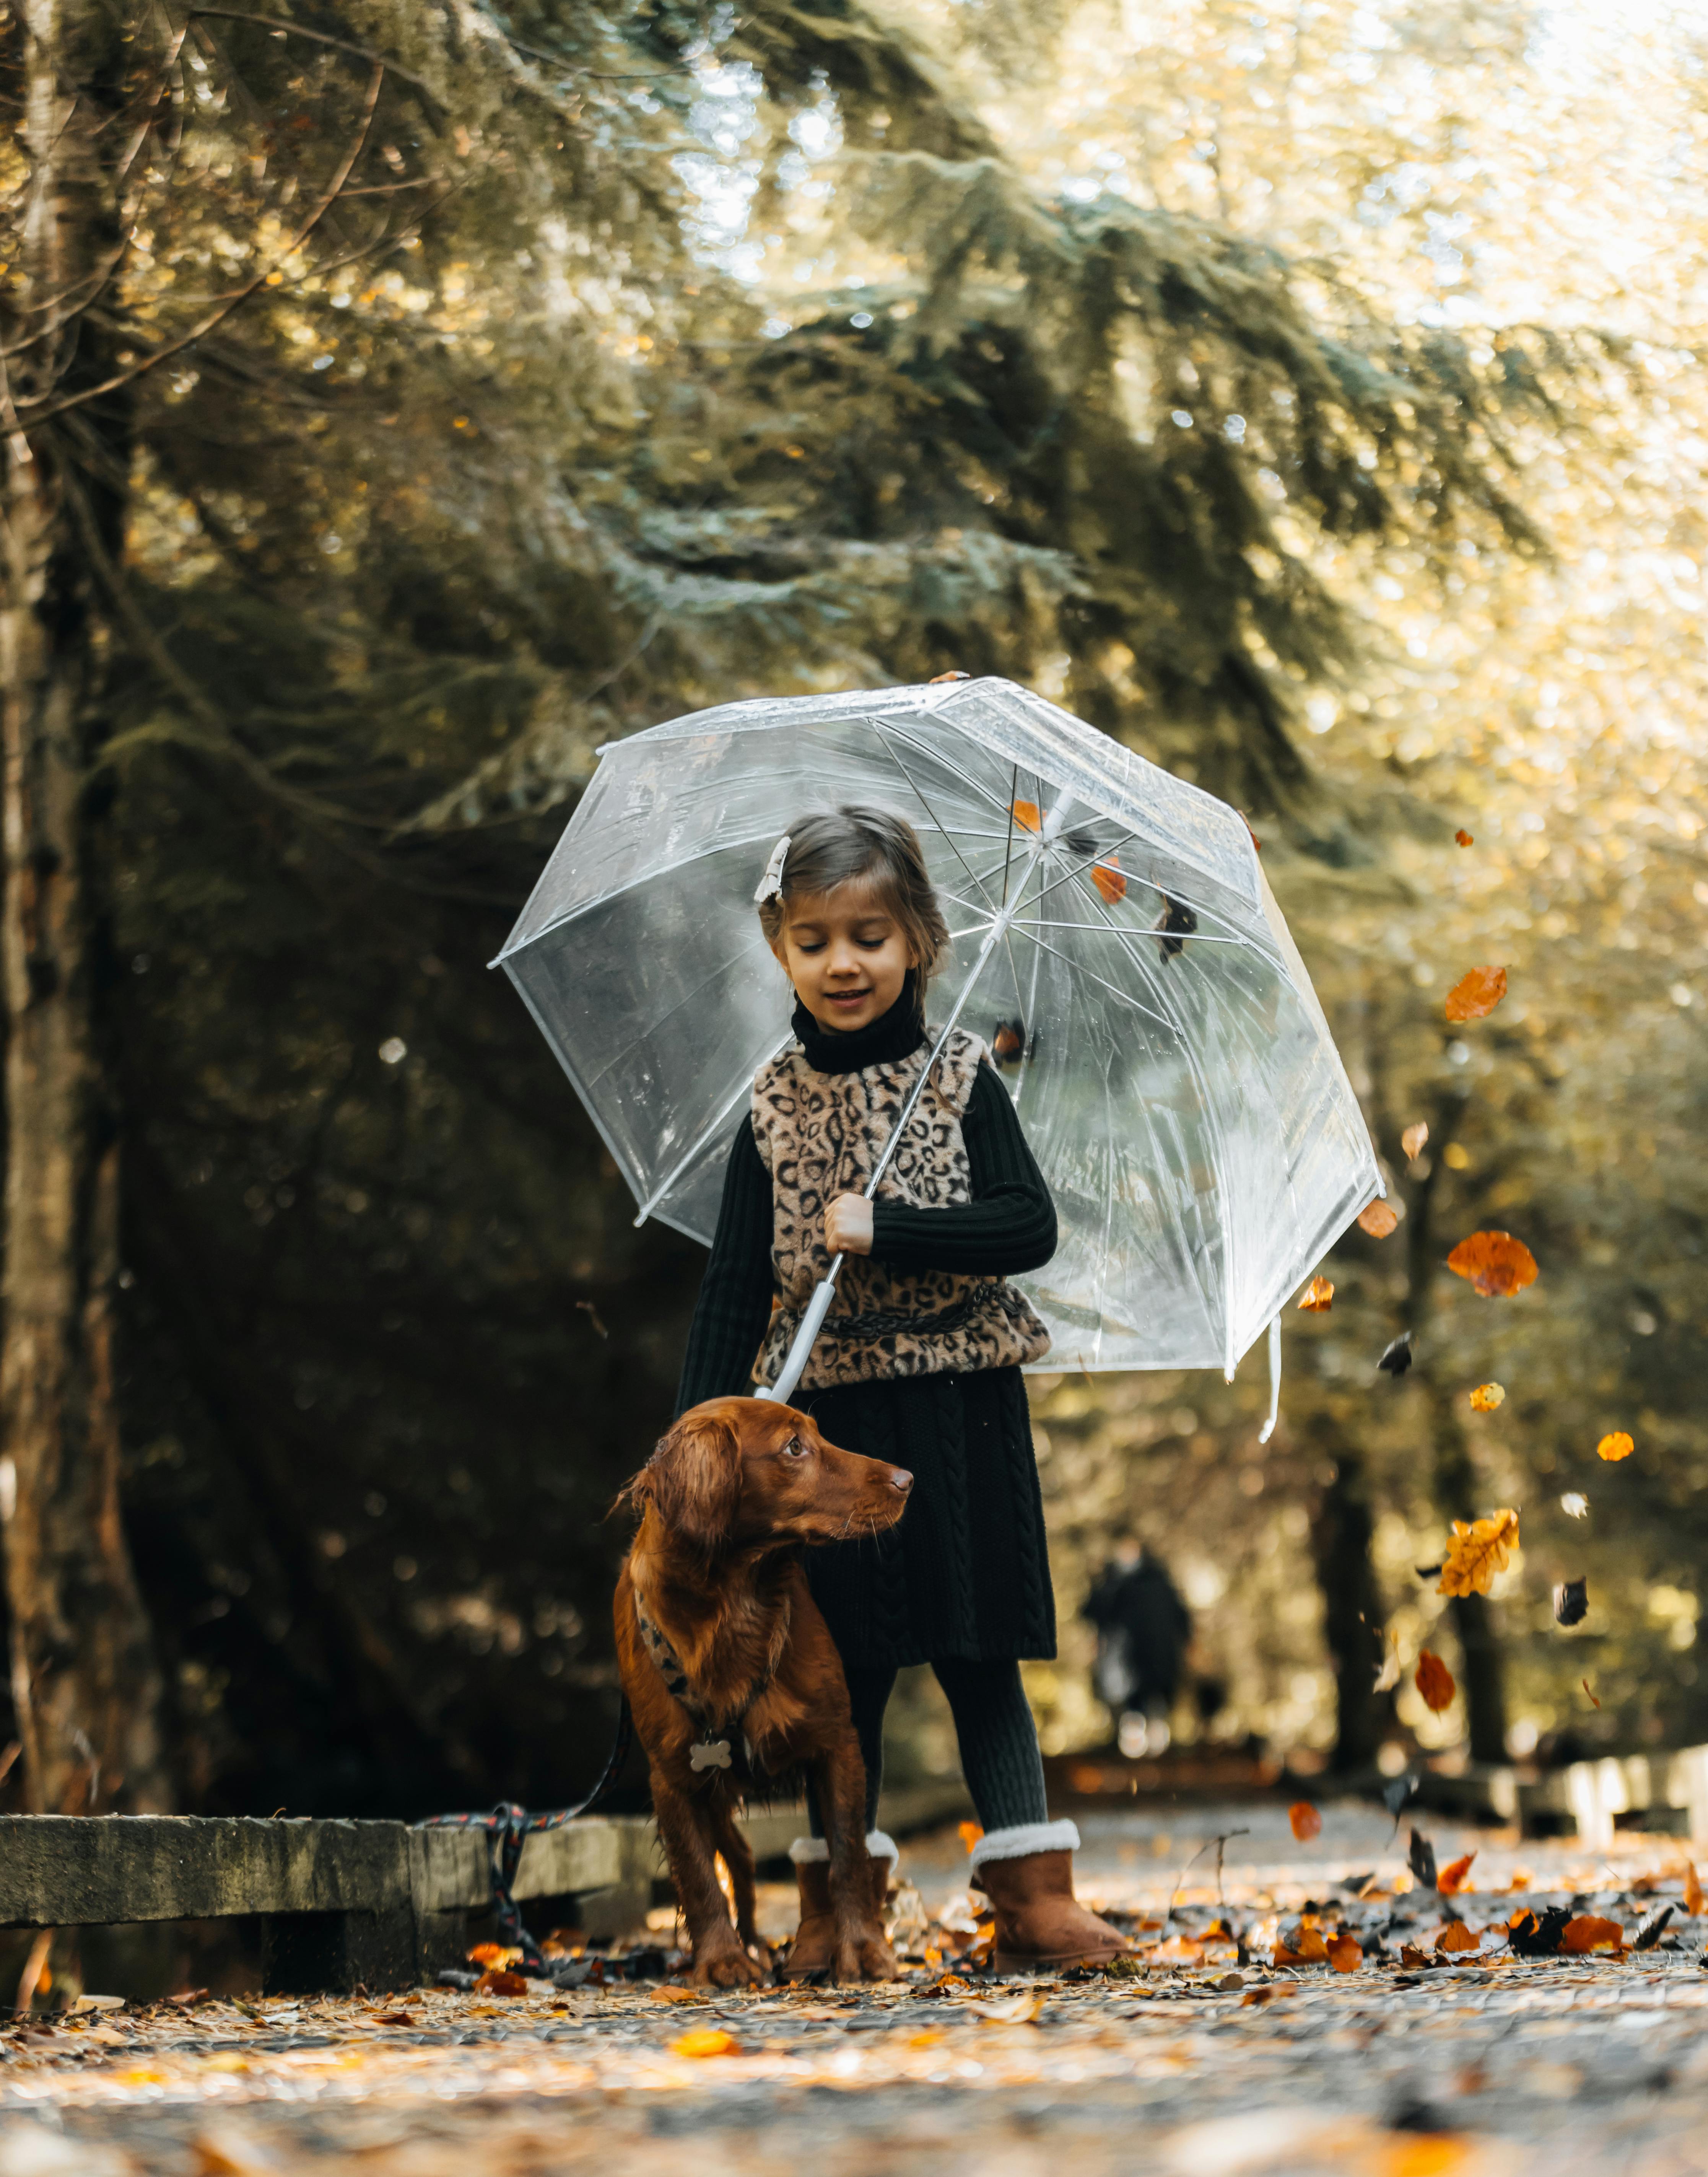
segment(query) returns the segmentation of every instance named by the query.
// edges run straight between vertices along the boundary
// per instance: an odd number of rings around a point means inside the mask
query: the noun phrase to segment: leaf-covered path
[[[1665,1838],[1623,1838],[1606,1858],[1568,1843],[1514,1845],[1428,1824],[1439,1865],[1475,1851],[1469,1886],[1450,1901],[1482,1948],[1438,1954],[1443,1901],[1405,1883],[1406,1832],[1363,1810],[1327,1809],[1322,1834],[1300,1847],[1278,1808],[1088,1823],[1083,1888],[1170,1951],[1136,1978],[1002,1984],[938,1959],[893,1988],[706,1995],[642,1984],[500,2000],[444,1990],[367,2000],[214,2002],[106,2014],[0,2039],[0,2177],[209,2177],[248,2171],[430,2177],[478,2166],[486,2177],[694,2168],[713,2177],[864,2177],[868,2171],[1042,2177],[1069,2158],[1076,2177],[1143,2169],[1202,2177],[1347,2172],[1397,2177],[1708,2173],[1708,1918],[1689,1916],[1685,1849]],[[1656,1947],[1580,1958],[1515,1959],[1499,1933],[1524,1905],[1610,1919],[1631,1935],[1672,1906]],[[1297,1942],[1308,1915],[1389,1961],[1278,1972],[1265,1963],[1276,1928]],[[951,1836],[907,1855],[936,1921],[916,1944],[954,1942],[959,1847]],[[1212,1845],[1181,1880],[1186,1857],[1217,1831],[1237,1831],[1218,1899]],[[1244,1940],[1246,1966],[1218,1956],[1217,1923]],[[1403,1946],[1455,1962],[1404,1965]]]

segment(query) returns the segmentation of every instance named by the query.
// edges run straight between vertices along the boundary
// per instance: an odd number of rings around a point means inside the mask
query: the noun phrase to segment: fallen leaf
[[[981,1826],[974,1821],[964,1820],[959,1825],[959,1834],[964,1850],[970,1854],[986,1833]]]
[[[1641,1923],[1632,1946],[1638,1951],[1645,1951],[1655,1947],[1677,1909],[1675,1906],[1669,1902]]]
[[[1439,1879],[1433,1840],[1413,1827],[1409,1833],[1408,1861],[1410,1871],[1421,1886],[1433,1891],[1436,1889]]]
[[[946,2032],[940,2028],[927,2028],[909,2036],[906,2045],[917,2050],[938,2045],[948,2038]]]
[[[1320,1932],[1314,1928],[1301,1927],[1295,1942],[1290,1945],[1282,1938],[1277,1938],[1273,1954],[1273,1962],[1276,1967],[1326,1962],[1328,1956],[1327,1946]]]
[[[1175,1935],[1150,1948],[1145,1954],[1145,1959],[1170,1963],[1201,1964],[1204,1958],[1204,1944],[1189,1936]]]
[[[1161,935],[1160,956],[1164,964],[1183,951],[1185,937],[1197,931],[1198,923],[1195,910],[1183,903],[1173,900],[1165,894],[1161,895],[1164,911],[1161,919],[1155,927]]]
[[[1449,1922],[1441,1930],[1436,1940],[1435,1947],[1437,1952],[1447,1954],[1476,1951],[1480,1949],[1480,1938],[1461,1921],[1454,1920]]]
[[[1466,974],[1448,995],[1444,1007],[1445,1017],[1450,1022],[1461,1022],[1488,1016],[1499,1003],[1507,993],[1507,975],[1504,967],[1472,968]]]
[[[732,2034],[721,2028],[697,2027],[686,2032],[670,2044],[673,2054],[684,2058],[702,2059],[740,2054],[741,2044]]]
[[[1457,1596],[1488,1593],[1495,1576],[1506,1569],[1511,1552],[1519,1544],[1519,1516],[1515,1509],[1503,1507],[1488,1518],[1469,1523],[1455,1520],[1436,1592]]]
[[[1437,1885],[1438,1891],[1443,1895],[1456,1895],[1468,1887],[1469,1873],[1477,1854],[1473,1852],[1450,1863],[1440,1872]]]
[[[1388,1236],[1395,1230],[1400,1220],[1400,1214],[1387,1201],[1379,1198],[1367,1205],[1356,1219],[1358,1225],[1369,1236],[1379,1239]]]
[[[1585,1955],[1601,1951],[1622,1951],[1625,1946],[1624,1930],[1620,1923],[1607,1918],[1591,1915],[1572,1918],[1567,1923],[1560,1938],[1560,1950],[1568,1954]]]
[[[1564,1626],[1571,1626],[1581,1622],[1587,1611],[1586,1578],[1563,1583],[1553,1590],[1553,1612],[1557,1622]]]
[[[1012,813],[1015,822],[1023,829],[1036,833],[1042,830],[1042,822],[1038,805],[1031,800],[1016,799],[1012,805]]]
[[[1469,1394],[1470,1404],[1473,1410],[1482,1412],[1493,1410],[1504,1403],[1506,1394],[1503,1387],[1496,1383],[1490,1382],[1475,1387]]]
[[[476,1945],[466,1955],[469,1961],[487,1967],[509,1967],[520,1961],[524,1951],[518,1946],[505,1946],[490,1941]]]
[[[1412,1968],[1428,1968],[1433,1961],[1428,1953],[1408,1942],[1402,1942],[1401,1951],[1401,1962],[1402,1966]]]
[[[1333,1284],[1325,1276],[1319,1274],[1314,1277],[1297,1303],[1298,1309],[1304,1312],[1326,1312],[1331,1307],[1335,1289]]]
[[[1289,1809],[1290,1825],[1296,1840],[1302,1841],[1308,1841],[1320,1834],[1322,1821],[1319,1809],[1308,1802],[1300,1801],[1292,1804]]]
[[[1346,1973],[1358,1970],[1363,1963],[1363,1952],[1356,1938],[1346,1932],[1335,1937],[1327,1946],[1329,1961],[1335,1972]]]
[[[1413,1361],[1412,1333],[1408,1329],[1398,1336],[1385,1348],[1377,1364],[1379,1370],[1388,1372],[1397,1379],[1409,1371]]]
[[[1019,1057],[1024,1050],[1024,1024],[1017,1020],[1003,1020],[997,1023],[992,1037],[991,1048],[993,1058],[999,1063],[1006,1063]]]
[[[1456,1683],[1447,1666],[1432,1651],[1425,1650],[1421,1653],[1413,1680],[1417,1692],[1433,1712],[1440,1713],[1450,1706],[1455,1696]]]
[[[967,2003],[963,2008],[976,2016],[995,2022],[1010,2024],[1030,2022],[1036,2019],[1042,2010],[1046,1999],[1036,1993],[1025,1992],[1014,1996],[991,2001]]]
[[[648,2000],[666,2004],[699,2003],[706,2000],[704,1992],[699,1989],[662,1984],[648,1990]]]
[[[1106,861],[1094,865],[1091,873],[1094,887],[1105,902],[1112,906],[1126,897],[1129,880],[1119,870],[1118,858],[1112,854]]]
[[[1470,847],[1474,842],[1473,834],[1462,828],[1455,830],[1455,843],[1462,848]]]
[[[528,1994],[528,1982],[523,1975],[499,1968],[485,1971],[476,1983],[474,1993],[503,1996],[509,1998],[520,1997]]]
[[[1243,1994],[1240,2007],[1261,2007],[1272,2001],[1295,1994],[1298,1991],[1293,1983],[1261,1983]]]
[[[1599,1710],[1602,1704],[1591,1689],[1587,1678],[1580,1681],[1583,1689],[1595,1709]]]
[[[1406,1128],[1401,1137],[1401,1148],[1408,1160],[1415,1160],[1426,1145],[1429,1138],[1430,1129],[1427,1122],[1420,1121]]]
[[[1635,1449],[1634,1439],[1624,1432],[1613,1432],[1602,1437],[1596,1446],[1597,1455],[1605,1461],[1617,1462],[1630,1455]]]
[[[412,2027],[416,2024],[416,2017],[406,2011],[394,2011],[374,2015],[374,2022],[384,2025]]]
[[[1687,1915],[1694,1918],[1701,1915],[1707,1901],[1693,1862],[1686,1861],[1684,1867],[1684,1908]]]
[[[1447,1258],[1447,1267],[1471,1283],[1474,1290],[1485,1297],[1511,1296],[1536,1280],[1538,1272],[1537,1263],[1526,1246],[1505,1231],[1485,1230],[1475,1233],[1459,1243]]]

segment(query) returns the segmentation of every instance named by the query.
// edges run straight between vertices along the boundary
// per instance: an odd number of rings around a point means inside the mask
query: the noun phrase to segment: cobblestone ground
[[[1279,1808],[1096,1819],[1083,1824],[1082,1892],[1130,1920],[1153,1954],[1135,1978],[1003,1983],[956,1960],[973,1923],[958,1907],[966,1859],[953,1834],[910,1847],[904,1863],[933,1918],[904,1913],[903,1941],[941,1953],[893,1988],[706,1995],[646,1983],[517,1996],[430,1990],[360,2001],[224,2001],[104,2012],[0,2036],[0,2177],[438,2176],[477,2168],[487,2177],[693,2169],[706,2177],[1056,2177],[1156,2171],[1163,2177],[1440,2177],[1708,2175],[1708,1928],[1677,1842],[1623,1836],[1608,1856],[1428,1824],[1439,1864],[1475,1851],[1471,1887],[1451,1900],[1480,1947],[1440,1953],[1443,1901],[1405,1876],[1407,1830],[1365,1809],[1325,1809],[1321,1836],[1299,1845]],[[1581,1957],[1514,1958],[1506,1930],[1515,1911],[1554,1906],[1615,1921],[1632,1938],[1672,1906],[1653,1947]],[[1270,1964],[1277,1933],[1299,1948],[1312,1922],[1329,1941],[1350,1930],[1365,1955],[1356,1969]],[[1219,1891],[1211,1836],[1229,1836]]]

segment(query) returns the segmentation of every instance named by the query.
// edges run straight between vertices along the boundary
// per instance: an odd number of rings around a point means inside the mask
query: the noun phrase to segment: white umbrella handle
[[[844,1258],[839,1254],[833,1263],[832,1274],[816,1286],[775,1385],[757,1387],[754,1396],[786,1403],[801,1379],[813,1345],[836,1294],[836,1276]]]

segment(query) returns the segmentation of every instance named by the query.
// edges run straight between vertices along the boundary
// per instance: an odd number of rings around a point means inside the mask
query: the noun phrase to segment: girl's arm
[[[962,1126],[974,1200],[968,1206],[921,1209],[880,1198],[873,1205],[872,1256],[896,1269],[943,1269],[975,1275],[1004,1275],[1036,1269],[1050,1259],[1057,1243],[1056,1214],[1048,1189],[1025,1141],[1009,1096],[992,1067],[980,1065]]]
[[[773,1219],[772,1188],[749,1122],[737,1129],[728,1160],[718,1223],[693,1318],[677,1399],[677,1415],[706,1399],[753,1394],[752,1365],[770,1321],[774,1295],[770,1252]]]

